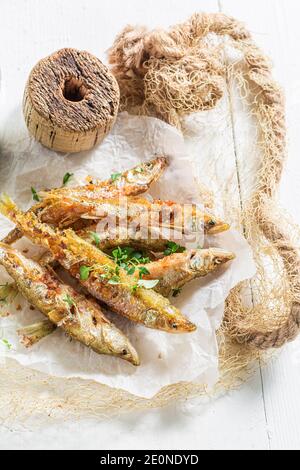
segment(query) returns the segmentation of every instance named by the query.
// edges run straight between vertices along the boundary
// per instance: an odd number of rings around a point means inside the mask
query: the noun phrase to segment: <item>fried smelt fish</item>
[[[48,191],[42,191],[38,194],[44,198],[44,201],[33,206],[30,210],[35,213],[48,204],[47,199],[56,195],[61,198],[70,196],[77,197],[84,197],[90,199],[101,199],[114,198],[120,196],[136,196],[149,190],[151,184],[157,181],[168,164],[168,159],[164,156],[157,156],[152,160],[142,163],[131,169],[122,173],[115,173],[109,180],[103,181],[99,181],[82,186],[60,188]],[[22,232],[16,227],[2,241],[10,245],[22,237]]]
[[[70,229],[61,232],[53,229],[46,224],[40,222],[38,218],[32,213],[22,213],[7,196],[2,196],[0,203],[0,212],[18,225],[24,234],[34,242],[50,250],[55,258],[74,277],[95,297],[111,308],[115,312],[135,322],[143,324],[148,327],[174,333],[181,333],[194,331],[197,327],[183,316],[181,312],[176,308],[165,298],[151,289],[146,288],[132,276],[127,275],[126,271],[119,267],[106,255],[97,248],[80,238]]]
[[[161,238],[161,232],[155,227],[149,227],[146,236],[143,232],[125,227],[118,227],[104,231],[97,231],[97,224],[94,224],[79,230],[75,232],[81,238],[92,243],[103,251],[109,250],[121,246],[133,246],[140,249],[158,252],[162,252],[167,248],[168,240]]]
[[[81,219],[86,220],[100,221],[106,218],[112,219],[116,222],[119,220],[125,221],[129,226],[137,224],[143,227],[147,227],[150,225],[159,229],[163,228],[171,230],[175,230],[184,233],[199,233],[203,232],[208,235],[213,235],[225,231],[229,229],[229,225],[205,210],[200,209],[196,204],[181,204],[171,201],[156,200],[152,202],[146,199],[136,197],[108,199],[91,200],[87,198],[80,198],[69,195],[70,196],[62,198],[53,194],[40,204],[38,214],[41,221],[58,226],[60,228],[65,228],[71,226]]]
[[[92,244],[102,251],[109,253],[112,249],[122,246],[130,246],[152,255],[155,252],[157,256],[162,254],[167,248],[168,244],[168,240],[157,237],[158,238],[151,238],[150,232],[148,238],[144,238],[143,234],[134,230],[129,230],[126,228],[120,227],[102,232],[97,232],[97,225],[95,224],[76,231],[77,235],[84,240]],[[50,266],[55,267],[57,263],[51,252],[45,252],[39,260],[39,263],[45,266]]]
[[[169,296],[173,292],[182,287],[188,282],[196,278],[205,276],[213,272],[222,265],[235,258],[234,253],[217,248],[211,248],[207,249],[199,249],[189,250],[182,253],[176,253],[153,262],[147,264],[142,266],[148,271],[148,274],[144,274],[143,279],[159,279],[159,282],[155,288],[155,290],[165,296]],[[134,274],[138,277],[138,271]]]
[[[114,173],[109,180],[92,182],[84,186],[70,187],[65,187],[52,190],[45,192],[42,191],[38,194],[44,199],[50,198],[54,195],[62,198],[69,197],[86,198],[90,200],[105,199],[111,199],[120,196],[136,196],[149,190],[151,184],[157,181],[168,164],[167,158],[163,156],[158,156],[153,159],[140,164],[133,168],[122,173]]]
[[[116,328],[104,315],[95,301],[89,300],[69,286],[63,283],[49,271],[45,268],[41,267],[38,263],[27,258],[17,251],[0,242],[0,263],[14,280],[19,292],[33,305],[45,315],[51,322],[65,330],[67,334],[89,347],[99,354],[105,354],[119,357],[135,365],[139,365],[139,359],[135,350],[123,333]]]

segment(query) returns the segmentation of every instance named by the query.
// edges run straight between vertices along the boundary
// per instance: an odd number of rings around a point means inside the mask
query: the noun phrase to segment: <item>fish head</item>
[[[207,254],[204,259],[205,259],[206,264],[210,266],[216,267],[226,263],[231,260],[235,259],[235,254],[232,252],[221,249],[213,248],[207,250]]]
[[[193,205],[185,205],[184,210],[184,219],[185,229],[187,233],[190,231],[195,232],[199,231],[203,232],[207,235],[212,235],[220,233],[226,231],[230,228],[230,225],[206,210],[204,211],[196,205],[192,204]]]
[[[189,253],[189,268],[193,271],[198,272],[203,271],[204,275],[212,271],[219,266],[235,258],[234,253],[222,249],[214,248],[207,249],[193,250]]]
[[[235,258],[235,254],[232,252],[221,249],[212,249],[208,251],[210,251],[210,255],[211,263],[215,265],[216,266],[223,264]]]
[[[147,318],[144,324],[148,327],[157,329],[171,333],[185,333],[192,332],[196,330],[196,326],[185,317],[181,314],[177,312],[179,311],[175,307],[170,304],[164,308],[164,314],[160,314],[159,310],[151,309],[147,310]]]
[[[115,356],[127,361],[136,366],[140,365],[140,360],[138,355],[135,349],[125,335],[114,326],[109,323],[102,326],[102,336],[101,340],[105,345],[109,353]]]
[[[127,182],[133,184],[142,185],[149,185],[151,182],[156,180],[160,175],[166,166],[167,166],[168,162],[167,158],[163,156],[160,156],[141,164],[132,169],[127,172],[126,177]]]
[[[168,331],[176,334],[177,333],[185,333],[194,332],[197,328],[195,324],[191,322],[185,317],[181,316],[183,317],[177,317],[173,319],[170,319],[168,323]]]
[[[225,231],[229,230],[230,226],[228,223],[226,223],[222,220],[213,215],[209,214],[205,214],[204,219],[204,230],[206,234],[211,235],[217,234]]]

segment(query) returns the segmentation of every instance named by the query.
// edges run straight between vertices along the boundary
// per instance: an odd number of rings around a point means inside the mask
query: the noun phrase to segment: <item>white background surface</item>
[[[291,0],[191,0],[185,1],[177,0],[50,0],[1,0],[0,27],[0,64],[2,76],[2,95],[0,105],[0,127],[12,125],[11,117],[21,101],[25,81],[32,66],[42,57],[62,47],[69,46],[86,49],[105,60],[105,51],[111,44],[117,32],[127,23],[143,23],[152,27],[170,25],[184,20],[195,11],[222,11],[244,21],[258,43],[273,60],[275,76],[286,89],[289,136],[289,158],[282,184],[281,197],[283,203],[299,223],[300,167],[298,156],[300,145],[299,109],[300,103],[300,63],[299,46],[300,36],[299,19],[300,9],[299,2]],[[33,448],[83,449],[87,448],[104,449],[150,449],[300,449],[300,338],[283,349],[278,357],[257,373],[253,379],[241,388],[207,404],[187,404],[184,410],[176,407],[144,413],[137,413],[107,421],[85,420],[54,425],[49,416],[48,427],[39,432],[22,425],[12,429],[0,424],[0,449]]]

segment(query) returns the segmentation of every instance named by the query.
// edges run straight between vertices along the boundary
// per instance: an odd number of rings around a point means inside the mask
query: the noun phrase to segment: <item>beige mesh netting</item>
[[[257,265],[257,275],[250,281],[236,287],[227,298],[224,322],[218,334],[220,353],[221,378],[217,390],[237,385],[253,367],[262,350],[279,347],[296,336],[300,322],[300,300],[299,296],[300,268],[298,248],[300,231],[277,206],[276,194],[282,171],[285,154],[285,112],[282,92],[272,78],[270,63],[253,42],[249,33],[239,22],[222,14],[195,14],[189,20],[166,31],[160,30],[149,31],[145,28],[127,26],[118,36],[109,52],[109,61],[113,72],[118,80],[121,92],[121,110],[159,117],[170,124],[180,128],[184,117],[194,112],[212,109],[222,97],[226,89],[232,82],[239,89],[257,123],[261,160],[255,183],[247,199],[239,209],[239,215],[245,235],[252,247]],[[65,380],[26,370],[10,361],[2,370],[0,379],[1,391],[1,416],[9,418],[12,412],[25,418],[35,411],[36,416],[44,416],[47,411],[56,417],[102,415],[126,410],[158,407],[183,398],[206,394],[205,387],[192,383],[175,384],[162,390],[151,400],[141,399],[124,392],[89,382],[73,379]],[[224,48],[227,43],[239,52],[239,59],[233,64],[227,62]],[[250,302],[244,303],[244,292],[250,292]],[[225,40],[215,40],[216,36]]]
[[[272,78],[270,63],[252,40],[250,34],[241,23],[223,14],[195,14],[187,22],[174,26],[167,31],[161,30],[148,31],[144,28],[126,27],[116,39],[109,53],[109,61],[121,88],[121,109],[144,114],[155,115],[180,128],[182,118],[190,113],[213,108],[222,96],[229,81],[235,79],[257,120],[262,158],[255,186],[241,214],[244,231],[254,250],[258,269],[257,277],[251,281],[250,286],[253,293],[253,305],[245,308],[239,293],[244,286],[239,286],[232,292],[227,301],[223,330],[228,337],[258,349],[265,349],[282,346],[285,342],[294,338],[298,331],[300,316],[298,292],[299,284],[299,261],[297,247],[298,230],[276,206],[275,199],[285,156],[285,111],[282,91]],[[224,37],[244,56],[235,64],[228,64],[224,55],[224,43],[213,41],[212,35]]]

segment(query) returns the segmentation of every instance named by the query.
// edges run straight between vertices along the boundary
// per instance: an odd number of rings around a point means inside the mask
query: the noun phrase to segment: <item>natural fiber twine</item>
[[[155,115],[180,128],[182,116],[193,112],[211,109],[222,96],[227,79],[238,77],[240,87],[247,90],[247,98],[256,117],[260,132],[260,145],[263,157],[256,185],[242,214],[245,233],[256,255],[258,266],[258,275],[251,283],[251,288],[255,290],[255,306],[246,310],[239,295],[241,285],[227,299],[224,327],[227,336],[258,349],[278,348],[297,335],[300,319],[300,309],[298,293],[300,278],[299,253],[290,239],[290,234],[298,235],[298,229],[293,228],[275,205],[276,190],[280,181],[285,155],[285,114],[283,94],[278,85],[272,80],[270,63],[252,40],[250,34],[241,23],[223,14],[195,14],[189,20],[166,31],[160,30],[148,31],[144,28],[126,27],[117,38],[109,52],[109,62],[121,88],[121,109]],[[232,46],[242,52],[243,60],[232,66],[224,61],[223,48],[206,39],[212,34],[229,37]],[[261,264],[262,252],[267,245],[271,260],[274,264],[274,277],[280,269],[280,283],[284,288],[270,295],[272,279],[268,279]],[[280,259],[283,263],[282,270],[277,266]],[[267,298],[261,298],[263,292],[268,293]]]
[[[120,86],[121,94],[121,110],[156,116],[177,127],[181,127],[182,118],[189,113],[213,108],[222,96],[228,82],[237,84],[257,121],[261,159],[255,186],[241,208],[240,215],[245,235],[252,247],[257,266],[257,274],[251,281],[243,283],[231,291],[226,303],[224,323],[218,334],[220,357],[221,378],[215,392],[236,386],[247,377],[261,356],[261,351],[280,347],[297,336],[300,323],[300,266],[298,250],[300,231],[277,205],[276,196],[285,157],[285,114],[283,93],[272,78],[270,63],[253,42],[250,35],[241,23],[222,14],[195,14],[189,20],[166,31],[160,30],[149,31],[144,28],[127,26],[118,36],[109,52],[109,61]],[[194,383],[180,383],[164,388],[151,400],[141,399],[130,394],[91,382],[74,379],[65,380],[44,375],[9,362],[2,370],[0,378],[0,416],[8,421],[14,415],[25,420],[34,415],[39,422],[48,414],[57,419],[86,416],[105,416],[123,411],[161,407],[175,401],[207,394],[205,387]],[[235,64],[227,64],[224,55],[224,43],[237,50],[241,57]],[[251,303],[245,303],[245,292],[250,292]],[[215,36],[224,38],[224,42],[214,40]]]

